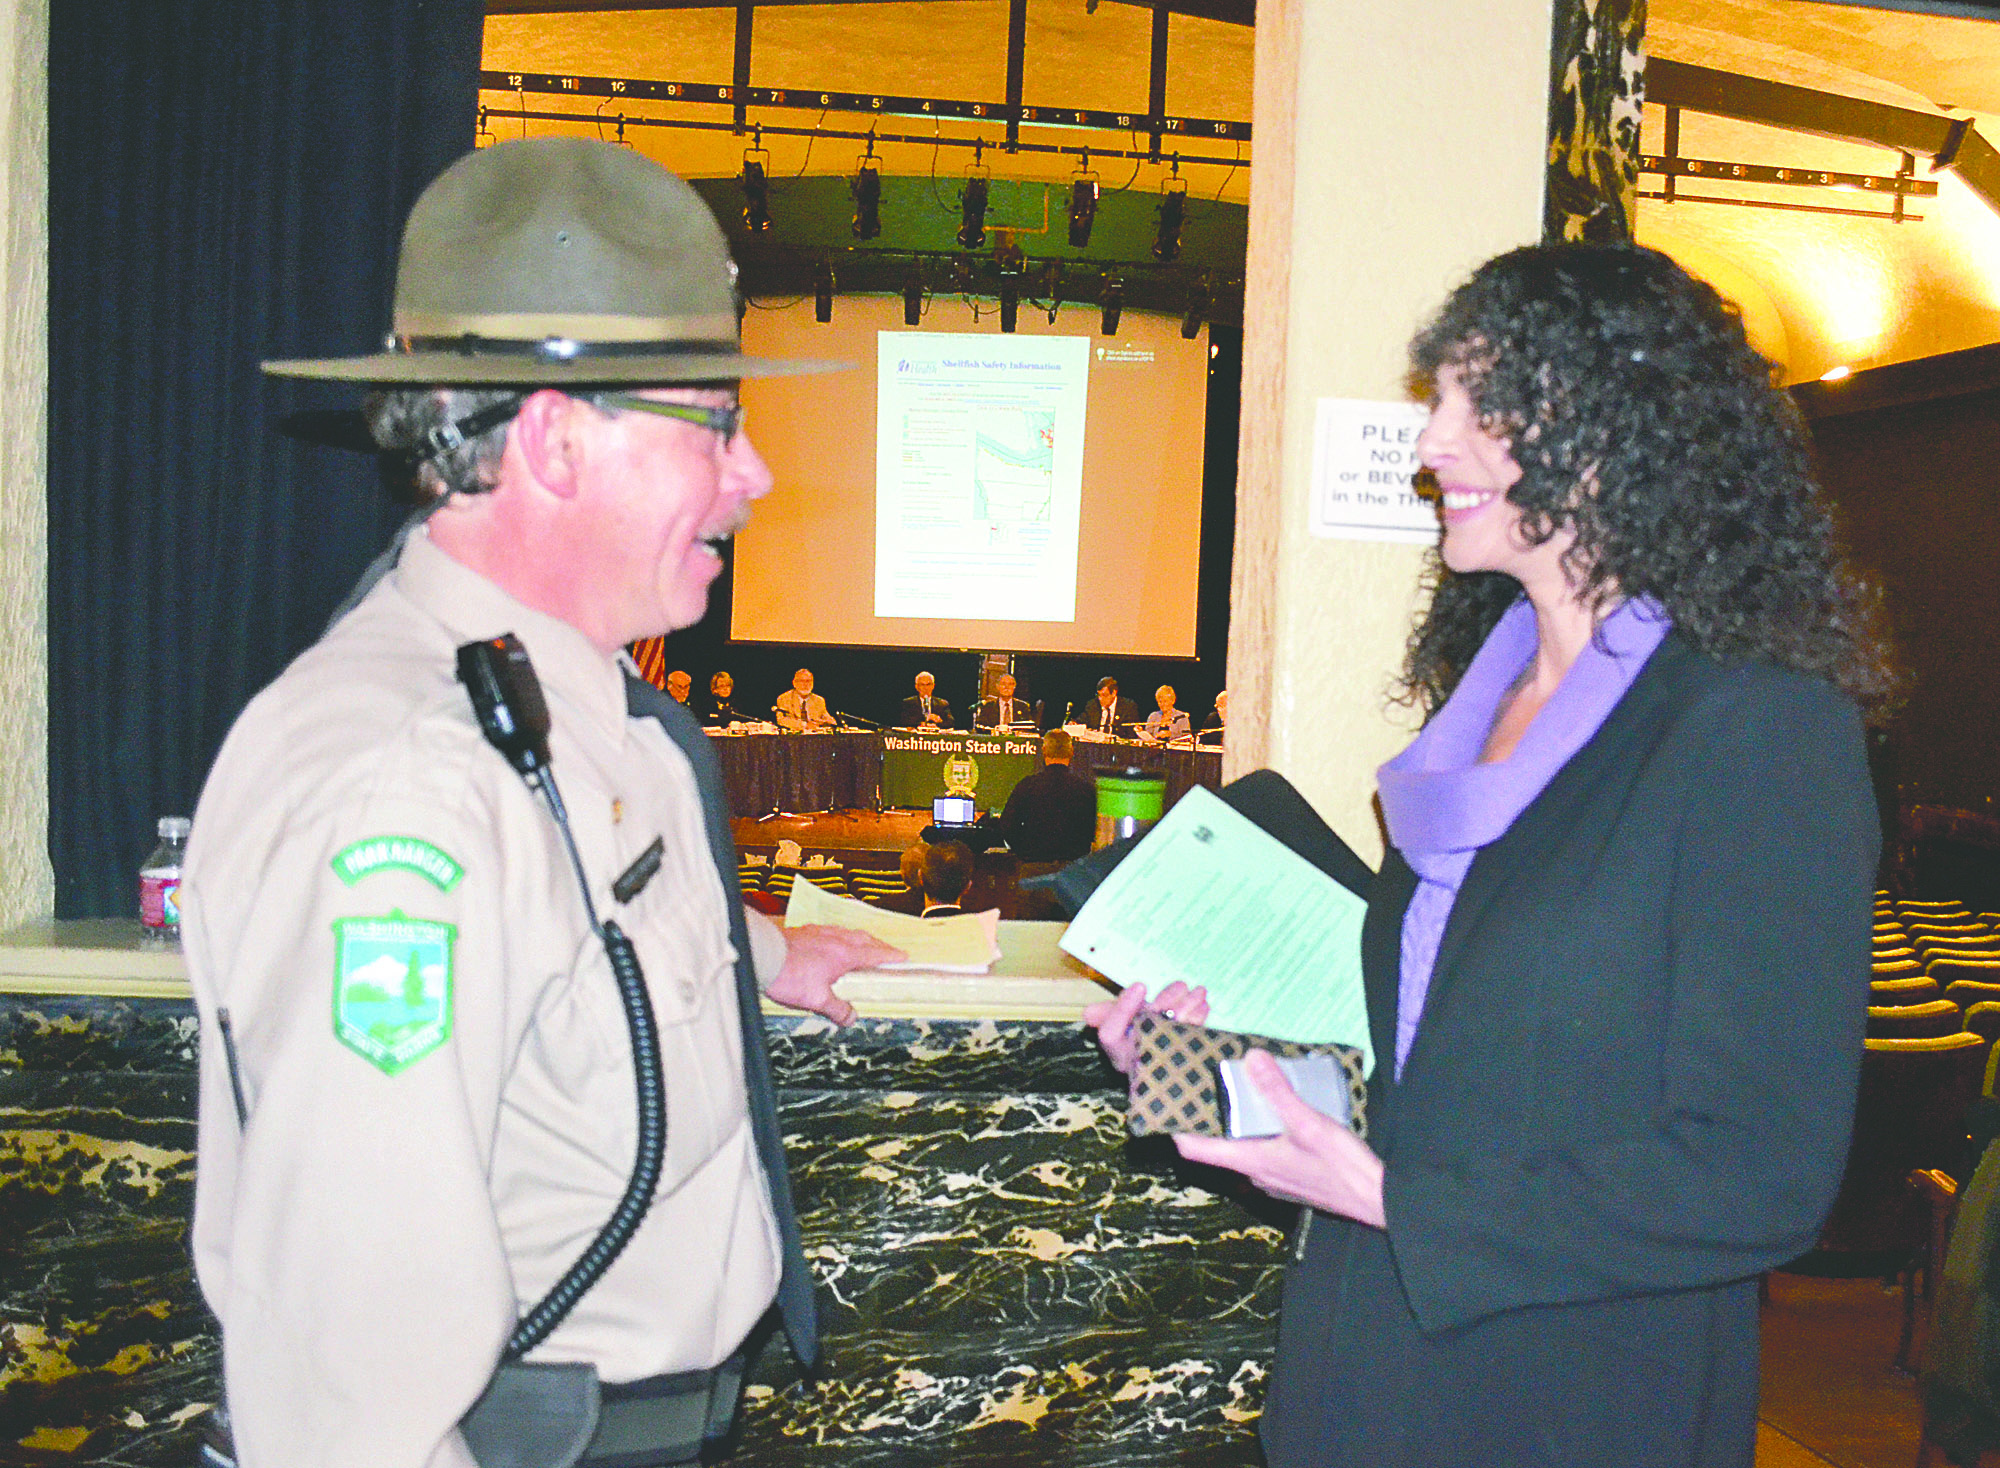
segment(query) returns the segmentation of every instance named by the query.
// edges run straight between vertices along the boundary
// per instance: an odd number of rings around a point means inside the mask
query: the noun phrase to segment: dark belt
[[[739,1403],[746,1359],[741,1349],[715,1368],[600,1385],[589,1365],[526,1365],[502,1368],[463,1426],[475,1459],[485,1468],[529,1468],[546,1462],[583,1468],[669,1468],[698,1461],[704,1447],[727,1438]],[[236,1460],[226,1409],[219,1405],[205,1424],[198,1459],[203,1468],[235,1468]],[[594,1408],[595,1426],[580,1456],[575,1456],[575,1435],[562,1447],[565,1425],[586,1420]]]
[[[598,1427],[579,1462],[579,1468],[654,1468],[696,1461],[703,1447],[728,1437],[740,1399],[745,1360],[740,1351],[715,1368],[601,1385]]]

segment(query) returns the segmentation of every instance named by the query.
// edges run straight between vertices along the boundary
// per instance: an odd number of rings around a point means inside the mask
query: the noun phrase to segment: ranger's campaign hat
[[[275,375],[411,386],[483,386],[701,382],[833,370],[843,363],[745,358],[740,348],[734,265],[724,235],[704,202],[683,180],[631,149],[592,140],[545,138],[501,143],[463,156],[428,186],[410,212],[399,254],[392,327],[382,352],[371,356],[264,362],[264,370]]]

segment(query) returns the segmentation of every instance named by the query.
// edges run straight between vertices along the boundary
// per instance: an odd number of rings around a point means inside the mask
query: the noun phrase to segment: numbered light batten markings
[[[1016,121],[1028,125],[1136,132],[1243,142],[1251,141],[1250,122],[1039,106],[1009,107],[1007,103],[794,89],[779,89],[716,84],[547,74],[482,71],[480,81],[482,90],[520,94],[533,93],[732,106],[741,105],[818,111],[1001,122]]]

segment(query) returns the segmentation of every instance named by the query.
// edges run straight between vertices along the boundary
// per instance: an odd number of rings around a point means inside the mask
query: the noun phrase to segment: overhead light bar
[[[874,144],[871,136],[867,152],[861,160],[856,173],[850,181],[850,190],[856,203],[851,225],[852,233],[856,238],[867,240],[876,238],[883,232],[880,218],[881,176],[873,150]]]
[[[1099,181],[1096,175],[1088,171],[1088,149],[1082,151],[1082,161],[1077,173],[1072,176],[1068,217],[1068,240],[1072,248],[1085,248],[1089,242],[1099,201]]]
[[[761,133],[753,136],[753,147],[744,154],[739,182],[746,202],[741,217],[745,229],[753,235],[767,233],[773,228],[769,209],[769,188],[767,170],[769,154],[761,148]]]
[[[1107,277],[1100,292],[1100,333],[1107,336],[1115,336],[1119,328],[1123,303],[1123,283],[1118,277]]]
[[[1210,290],[1205,276],[1190,286],[1187,304],[1182,321],[1180,333],[1183,339],[1192,340],[1200,334],[1210,304]]]
[[[1163,184],[1156,236],[1152,249],[1153,257],[1162,264],[1176,260],[1181,253],[1181,233],[1185,221],[1187,182],[1178,175],[1179,159],[1173,161],[1173,173]]]
[[[961,224],[956,240],[963,249],[972,250],[981,248],[985,241],[985,217],[988,206],[991,172],[980,163],[983,148],[981,142],[975,139],[975,160],[968,169],[961,195]]]
[[[836,289],[836,281],[830,259],[822,257],[814,276],[815,320],[821,324],[831,323],[833,300]]]

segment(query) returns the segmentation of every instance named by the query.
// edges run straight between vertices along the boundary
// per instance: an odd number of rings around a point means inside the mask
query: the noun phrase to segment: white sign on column
[[[1310,532],[1313,536],[1430,545],[1436,542],[1440,528],[1434,504],[1413,491],[1412,480],[1419,467],[1415,444],[1428,419],[1428,409],[1413,403],[1321,398],[1317,403],[1310,497]]]

